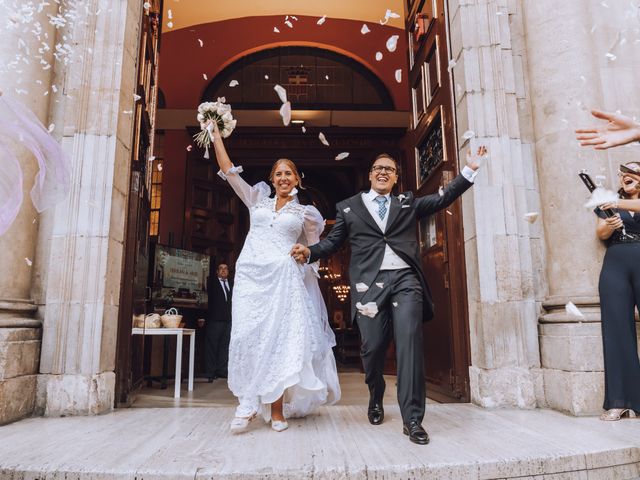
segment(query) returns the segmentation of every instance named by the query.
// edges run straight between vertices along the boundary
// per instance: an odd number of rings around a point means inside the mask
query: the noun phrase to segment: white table
[[[179,328],[132,328],[132,335],[175,335],[177,340],[176,350],[175,381],[174,398],[180,398],[182,355],[183,336],[190,336],[189,357],[188,391],[193,391],[194,369],[195,329]]]

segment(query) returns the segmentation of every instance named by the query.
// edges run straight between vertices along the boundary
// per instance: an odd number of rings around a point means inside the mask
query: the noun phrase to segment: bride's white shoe
[[[254,413],[248,417],[234,417],[230,424],[230,431],[235,434],[243,432],[247,430],[250,423],[256,416],[258,414]]]
[[[283,431],[287,429],[288,429],[288,423],[287,421],[271,420],[271,427],[274,431],[279,432]]]

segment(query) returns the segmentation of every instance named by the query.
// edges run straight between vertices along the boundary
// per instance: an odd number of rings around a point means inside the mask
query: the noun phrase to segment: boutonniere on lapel
[[[347,207],[343,209],[344,213],[349,213],[351,209],[349,208],[351,207]]]
[[[404,202],[408,197],[404,194],[400,193],[397,197],[401,206],[401,208],[409,208],[410,206],[409,204],[405,204]]]

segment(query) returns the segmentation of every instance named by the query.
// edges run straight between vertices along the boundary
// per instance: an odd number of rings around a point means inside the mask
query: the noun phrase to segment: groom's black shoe
[[[382,401],[378,402],[370,403],[368,410],[368,416],[369,422],[373,425],[379,425],[383,422],[384,418],[384,411]]]
[[[419,422],[415,421],[403,425],[403,433],[409,436],[410,441],[417,444],[424,445],[428,444],[430,440],[428,433],[424,429]]]

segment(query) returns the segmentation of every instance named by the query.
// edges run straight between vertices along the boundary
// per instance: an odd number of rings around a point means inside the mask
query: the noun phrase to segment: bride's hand
[[[302,264],[306,263],[310,255],[310,250],[302,244],[295,244],[292,248],[290,254],[297,262]]]

